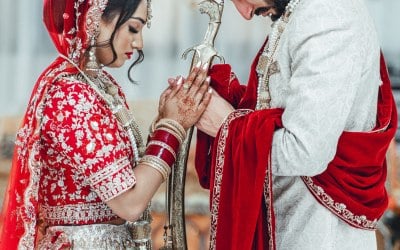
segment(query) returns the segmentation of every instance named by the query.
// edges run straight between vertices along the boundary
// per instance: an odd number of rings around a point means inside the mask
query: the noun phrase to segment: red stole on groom
[[[253,64],[247,88],[240,85],[237,79],[232,76],[229,65],[215,65],[210,72],[214,89],[238,110],[229,116],[214,139],[198,131],[196,153],[196,169],[202,186],[210,189],[211,223],[211,249],[275,249],[275,220],[273,212],[272,179],[270,164],[272,137],[275,130],[282,127],[281,115],[284,110],[276,109],[253,111],[256,101],[257,77],[255,72],[258,56]],[[335,158],[328,166],[327,170],[318,176],[302,178],[311,192],[319,202],[352,226],[365,229],[374,229],[377,221],[386,209],[388,200],[384,184],[386,177],[386,165],[385,154],[397,128],[397,113],[385,64],[382,57],[381,64],[381,75],[383,82],[379,92],[377,126],[372,132],[344,132],[340,137]]]
[[[376,126],[372,131],[366,132],[343,132],[339,140],[336,154],[332,162],[329,163],[327,170],[318,176],[310,177],[301,177],[311,192],[318,201],[342,219],[351,225],[358,228],[373,230],[376,228],[378,220],[384,212],[388,204],[388,196],[385,187],[385,183],[387,171],[386,164],[386,153],[390,143],[397,129],[397,112],[395,102],[392,95],[389,77],[383,57],[381,55],[381,76],[383,83],[380,88],[378,99],[377,119]]]

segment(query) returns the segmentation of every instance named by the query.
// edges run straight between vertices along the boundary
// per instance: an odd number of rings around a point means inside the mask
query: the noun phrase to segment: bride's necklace
[[[256,110],[266,109],[270,108],[270,104],[271,98],[269,90],[269,80],[270,76],[279,71],[277,63],[275,59],[275,54],[282,34],[289,20],[289,18],[300,1],[301,0],[291,0],[286,7],[285,11],[281,17],[277,21],[273,23],[271,33],[260,57],[257,66],[256,71],[258,75],[258,80],[257,99]]]
[[[133,149],[134,153],[134,160],[136,164],[142,155],[143,155],[145,150],[145,146],[143,142],[143,138],[140,130],[133,115],[126,107],[122,99],[119,94],[119,90],[117,86],[113,83],[105,73],[101,71],[94,77],[87,74],[82,70],[71,60],[63,55],[59,55],[73,65],[80,73],[84,80],[88,83],[91,88],[95,90],[98,95],[105,101],[119,122],[123,127],[127,133]]]

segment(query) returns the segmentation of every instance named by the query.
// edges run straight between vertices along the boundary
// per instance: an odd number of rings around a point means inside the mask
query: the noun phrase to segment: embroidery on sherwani
[[[216,159],[215,174],[214,182],[213,193],[211,201],[212,201],[211,210],[211,230],[210,249],[216,249],[216,241],[217,229],[218,213],[220,202],[220,193],[222,181],[224,161],[225,161],[224,153],[226,145],[226,141],[229,134],[229,124],[235,119],[239,117],[244,116],[252,112],[252,110],[237,110],[229,115],[225,121],[221,128],[216,155]]]

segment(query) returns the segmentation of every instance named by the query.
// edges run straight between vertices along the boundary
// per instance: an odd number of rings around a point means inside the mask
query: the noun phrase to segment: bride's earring
[[[95,43],[95,39],[92,39],[91,42],[91,47],[89,51],[88,52],[88,58],[87,62],[85,66],[85,71],[95,73],[93,74],[97,74],[99,72],[100,66],[98,62],[95,54],[96,50]]]

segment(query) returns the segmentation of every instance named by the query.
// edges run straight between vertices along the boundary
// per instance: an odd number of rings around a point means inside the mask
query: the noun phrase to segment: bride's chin
[[[123,66],[127,60],[117,59],[116,61],[109,65],[107,65],[107,67],[112,68],[119,68]]]

